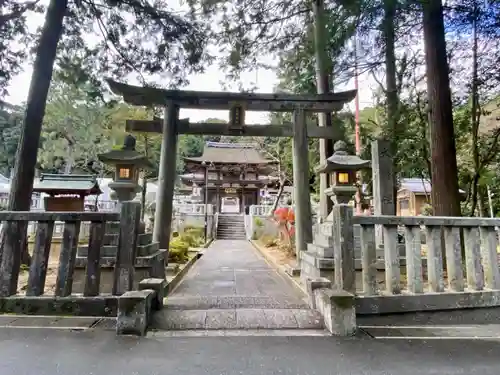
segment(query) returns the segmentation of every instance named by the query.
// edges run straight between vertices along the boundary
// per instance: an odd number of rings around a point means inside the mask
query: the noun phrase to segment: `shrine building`
[[[188,188],[192,189],[198,187],[205,189],[205,176],[208,184],[208,195],[207,203],[213,205],[216,212],[223,213],[244,213],[246,207],[260,204],[261,190],[274,186],[280,181],[277,176],[272,175],[276,173],[277,162],[267,159],[259,152],[254,144],[244,143],[231,143],[207,142],[204,147],[203,154],[198,157],[184,157],[186,173],[180,176],[182,183]]]

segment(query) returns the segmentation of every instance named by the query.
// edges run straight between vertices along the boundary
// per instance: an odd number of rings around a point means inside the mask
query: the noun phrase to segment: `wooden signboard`
[[[240,103],[232,103],[232,105],[230,109],[229,122],[229,129],[232,130],[242,131],[245,123],[245,111],[244,106]]]

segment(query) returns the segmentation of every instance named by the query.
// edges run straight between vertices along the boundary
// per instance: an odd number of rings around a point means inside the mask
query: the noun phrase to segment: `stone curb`
[[[165,290],[165,297],[167,297],[176,288],[192,266],[194,265],[196,261],[202,257],[203,253],[204,252],[199,252],[194,256],[187,262],[182,270],[177,274],[174,277],[171,281],[166,283]]]
[[[273,258],[260,248],[260,246],[253,240],[248,240],[252,245],[266,261],[268,263],[286,280],[288,284],[297,289],[306,297],[307,293],[306,289],[299,283],[287,272],[285,267],[277,263]]]
[[[207,240],[203,246],[203,248],[208,248],[214,240],[214,238],[210,238],[208,241]]]

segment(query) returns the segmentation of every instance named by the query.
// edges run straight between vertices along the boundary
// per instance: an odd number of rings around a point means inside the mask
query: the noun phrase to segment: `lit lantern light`
[[[350,182],[349,177],[349,173],[343,172],[336,172],[337,180],[338,183],[341,184],[349,184]]]
[[[330,174],[329,179],[331,186],[321,193],[328,195],[335,204],[346,204],[350,202],[357,190],[355,185],[356,177],[356,172],[360,170],[370,168],[370,161],[361,159],[359,156],[347,154],[347,145],[342,141],[337,141],[334,146],[334,154],[327,159],[326,161],[315,169],[316,173],[325,173]],[[331,218],[330,214],[327,220]]]
[[[131,179],[131,168],[125,167],[119,167],[118,174],[118,179]]]

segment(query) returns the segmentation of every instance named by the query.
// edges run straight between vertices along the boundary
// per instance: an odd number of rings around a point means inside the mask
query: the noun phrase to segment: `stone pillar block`
[[[307,279],[306,284],[307,293],[308,297],[308,303],[311,309],[315,309],[318,307],[316,306],[315,291],[318,289],[331,288],[332,286],[332,282],[326,278],[318,278],[314,279]]]
[[[331,334],[337,336],[351,336],[355,334],[357,330],[355,307],[355,299],[354,295],[342,290],[322,289],[318,289],[314,292],[315,296],[317,309],[323,316],[326,327]]]
[[[155,298],[155,290],[149,290],[133,291],[129,291],[125,293],[118,298],[118,309],[116,327],[116,331],[117,335],[131,335],[142,336],[146,335],[150,317],[153,299]]]
[[[372,164],[373,197],[374,213],[376,216],[383,215],[395,215],[395,201],[396,197],[394,196],[395,188],[394,182],[393,159],[390,150],[390,141],[378,139],[371,143]],[[377,247],[383,243],[383,236],[381,226],[376,226],[376,241]]]
[[[152,290],[155,292],[155,296],[152,302],[152,309],[156,311],[163,309],[163,303],[165,295],[166,282],[164,279],[154,278],[148,278],[140,281],[139,286],[139,291],[146,290]]]
[[[167,251],[164,249],[160,250],[159,250],[153,262],[149,276],[152,278],[159,279],[165,279],[166,277],[166,273],[165,269],[166,265],[167,262],[165,260],[167,255]]]

